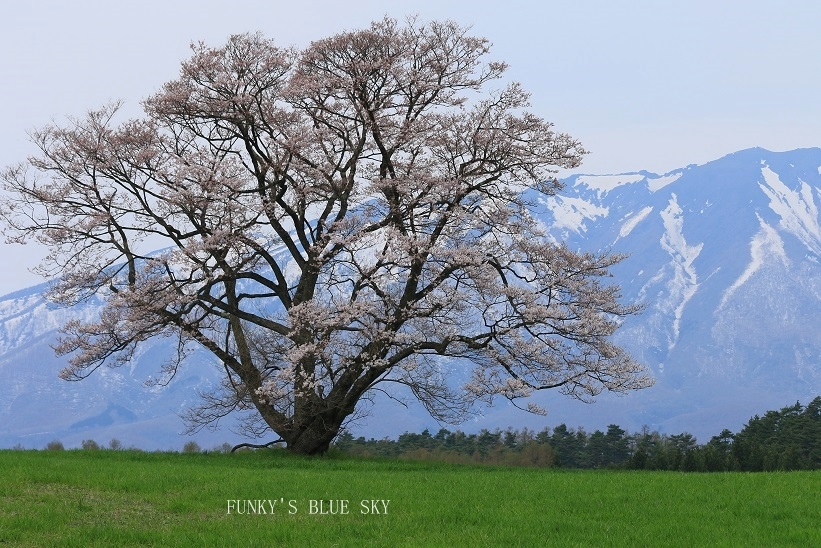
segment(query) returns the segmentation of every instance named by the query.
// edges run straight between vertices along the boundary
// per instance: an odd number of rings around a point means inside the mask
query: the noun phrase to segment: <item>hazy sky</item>
[[[289,1],[235,0],[45,1],[3,2],[0,8],[0,167],[20,161],[31,151],[26,132],[65,115],[77,115],[119,98],[137,115],[140,101],[176,75],[192,40],[220,46],[230,34],[259,30],[282,45],[303,45],[336,32],[363,27],[386,14],[400,19],[416,13],[422,20],[453,19],[494,42],[491,58],[509,62],[509,75],[532,93],[532,110],[580,140],[591,152],[578,172],[611,173],[643,169],[664,173],[691,163],[703,163],[740,149],[758,146],[774,150],[821,146],[821,3],[814,0],[563,1],[539,0]],[[30,246],[1,246],[0,295],[42,281],[27,271],[42,253]]]

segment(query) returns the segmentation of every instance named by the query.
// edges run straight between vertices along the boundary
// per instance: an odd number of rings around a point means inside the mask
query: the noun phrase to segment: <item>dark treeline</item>
[[[387,457],[454,462],[523,466],[577,468],[609,468],[693,471],[743,471],[808,470],[821,468],[821,397],[817,397],[805,407],[799,404],[753,417],[738,434],[726,429],[701,446],[691,434],[665,435],[645,428],[640,432],[630,434],[616,425],[610,425],[605,433],[599,430],[589,433],[580,428],[572,429],[563,424],[537,432],[529,430],[481,431],[477,434],[468,434],[441,429],[433,435],[428,431],[401,434],[397,440],[355,438],[345,431],[338,438],[335,445],[343,452],[358,456]]]

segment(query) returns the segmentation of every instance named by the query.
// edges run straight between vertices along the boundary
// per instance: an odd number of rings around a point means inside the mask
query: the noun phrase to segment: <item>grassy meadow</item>
[[[233,454],[189,454],[102,450],[98,451],[0,451],[0,546],[465,546],[821,546],[821,472],[687,474],[672,472],[547,470],[456,465],[422,462],[354,459],[346,457],[299,458],[275,450]]]

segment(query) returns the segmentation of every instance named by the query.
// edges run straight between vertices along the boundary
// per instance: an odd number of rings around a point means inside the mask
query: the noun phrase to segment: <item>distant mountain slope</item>
[[[206,390],[219,380],[218,372],[203,355],[195,356],[171,384],[165,387],[147,387],[144,382],[157,373],[169,350],[167,341],[160,340],[144,347],[129,367],[114,369],[103,367],[82,382],[67,382],[58,378],[59,371],[66,365],[66,360],[55,356],[52,346],[57,342],[58,328],[71,318],[91,318],[99,311],[99,302],[67,309],[59,308],[46,302],[43,295],[46,288],[44,284],[0,298],[0,447],[10,447],[19,444],[25,447],[41,448],[50,441],[59,439],[67,446],[79,446],[83,439],[94,439],[103,446],[116,437],[123,445],[152,449],[180,449],[188,439],[179,437],[184,428],[178,414],[198,399],[196,390]],[[195,438],[205,448],[238,438],[227,431],[215,433],[205,432]]]
[[[821,394],[821,267],[818,260],[821,255],[821,148],[776,153],[758,149],[744,150],[701,166],[690,166],[661,176],[645,172],[613,176],[575,176],[568,178],[561,197],[546,198],[544,221],[551,234],[573,247],[631,253],[614,271],[627,300],[642,302],[647,308],[641,316],[628,319],[615,339],[653,369],[658,385],[645,393],[628,396],[617,408],[613,421],[632,426],[627,413],[672,431],[696,431],[702,437],[715,434],[723,427],[735,427],[754,414]],[[606,413],[609,406],[596,404],[599,413]]]
[[[612,271],[627,301],[642,302],[646,308],[642,315],[627,319],[615,340],[652,368],[657,380],[656,387],[622,397],[604,395],[592,406],[549,393],[537,396],[550,413],[546,418],[527,415],[506,404],[493,407],[461,429],[528,427],[538,429],[563,422],[593,430],[615,423],[634,432],[645,425],[672,433],[689,431],[704,441],[724,428],[738,430],[750,416],[821,394],[821,221],[821,148],[775,153],[760,149],[744,150],[700,166],[692,165],[660,176],[646,171],[616,175],[575,175],[566,179],[562,195],[540,199],[539,219],[553,238],[579,250],[609,250],[631,254]],[[147,345],[129,368],[102,369],[81,383],[67,383],[56,378],[64,364],[52,355],[57,327],[71,317],[94,315],[98,303],[67,310],[52,307],[43,300],[41,285],[0,298],[0,446],[41,447],[54,438],[75,446],[84,438],[106,443],[113,437],[143,448],[180,448],[187,439],[178,437],[184,426],[176,414],[196,400],[196,392],[217,383],[220,375],[211,358],[199,353],[168,387],[146,388],[144,381],[159,370],[167,341]],[[378,437],[439,427],[417,406],[404,407],[382,400],[377,414],[352,425],[359,434]],[[204,447],[238,438],[225,429],[195,438]]]

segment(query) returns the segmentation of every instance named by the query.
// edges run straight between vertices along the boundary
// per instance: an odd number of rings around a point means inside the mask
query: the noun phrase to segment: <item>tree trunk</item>
[[[318,416],[304,428],[287,437],[283,436],[287,444],[287,449],[294,454],[307,455],[317,455],[326,453],[328,451],[330,444],[339,432],[344,416],[338,419],[325,416]]]

